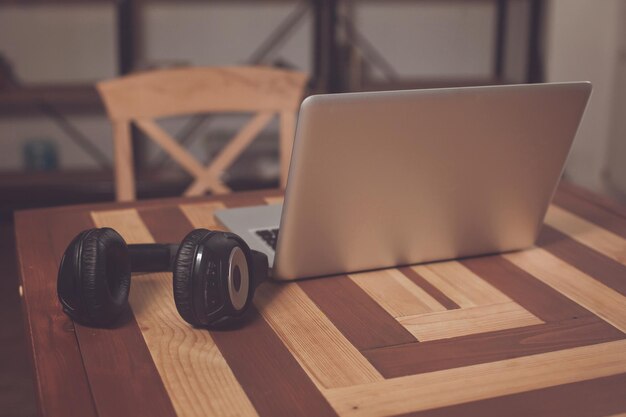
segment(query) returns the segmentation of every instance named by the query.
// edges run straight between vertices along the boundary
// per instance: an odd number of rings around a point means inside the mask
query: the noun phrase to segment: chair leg
[[[133,156],[131,143],[130,122],[115,122],[113,135],[114,141],[115,181],[116,201],[133,201],[136,197],[134,172],[133,167]]]

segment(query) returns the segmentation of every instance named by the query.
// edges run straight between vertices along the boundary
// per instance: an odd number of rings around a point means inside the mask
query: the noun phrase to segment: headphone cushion
[[[127,309],[131,275],[130,258],[125,241],[116,231],[110,228],[94,229],[92,233],[87,233],[83,239],[80,260],[80,268],[81,292],[86,315],[85,319],[90,323],[98,325],[109,325]]]
[[[194,257],[198,245],[202,240],[210,231],[206,229],[195,229],[186,236],[179,247],[174,264],[173,273],[173,291],[175,304],[178,311],[182,318],[187,322],[191,324],[197,323],[193,309],[193,291],[192,272]]]

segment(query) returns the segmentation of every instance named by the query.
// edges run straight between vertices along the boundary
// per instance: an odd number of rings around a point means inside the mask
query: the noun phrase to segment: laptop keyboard
[[[273,229],[256,230],[255,233],[273,249],[276,250],[276,245],[278,237],[279,229],[275,228]]]

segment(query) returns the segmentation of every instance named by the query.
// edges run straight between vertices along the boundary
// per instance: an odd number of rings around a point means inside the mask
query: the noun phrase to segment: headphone
[[[57,284],[57,293],[65,313],[79,323],[100,327],[111,326],[128,308],[128,299],[132,272],[173,272],[173,292],[176,308],[184,320],[194,326],[204,327],[222,324],[242,316],[250,306],[255,289],[268,277],[268,260],[265,254],[250,249],[243,239],[233,233],[196,229],[187,234],[180,245],[172,244],[127,244],[119,233],[107,227],[86,230],[77,235],[69,244],[60,263]]]

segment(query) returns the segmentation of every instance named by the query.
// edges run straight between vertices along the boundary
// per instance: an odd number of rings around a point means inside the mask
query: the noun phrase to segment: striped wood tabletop
[[[42,416],[342,416],[369,417],[397,415],[426,416],[614,416],[626,413],[626,209],[564,184],[557,193],[536,247],[519,252],[280,284],[266,283],[258,290],[254,310],[245,326],[227,332],[192,329],[178,315],[173,304],[170,273],[134,275],[130,299],[132,311],[116,329],[93,329],[74,324],[63,314],[56,298],[56,270],[63,250],[76,232],[91,227],[113,226],[130,242],[178,242],[192,227],[218,228],[211,213],[216,208],[278,202],[281,197],[277,192],[254,192],[213,199],[179,199],[33,210],[16,213],[16,230],[24,305]]]

